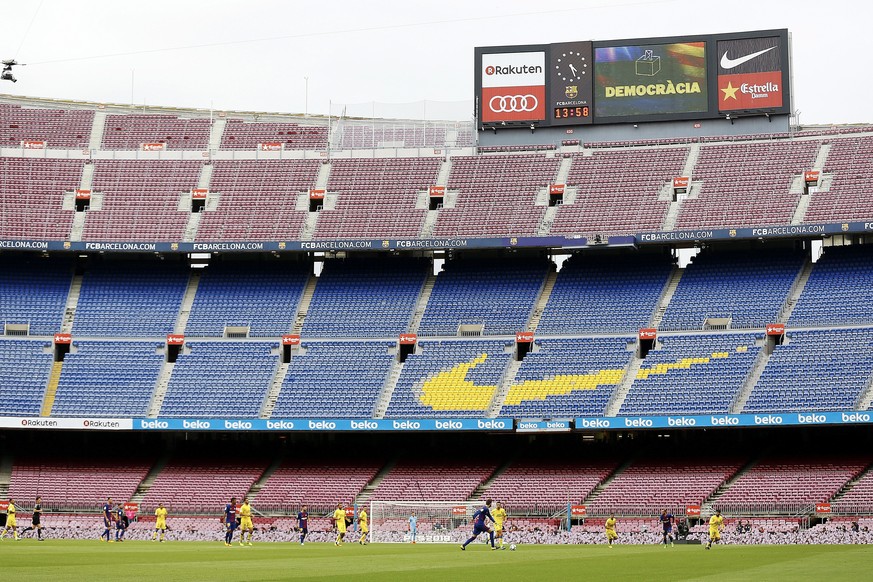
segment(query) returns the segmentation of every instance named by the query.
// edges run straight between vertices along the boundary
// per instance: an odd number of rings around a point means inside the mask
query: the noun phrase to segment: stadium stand
[[[793,331],[788,334],[789,341],[775,347],[774,352],[744,407],[744,412],[797,412],[821,410],[853,410],[862,392],[868,385],[873,377],[873,359],[869,356],[873,350],[873,328],[802,331]]]
[[[194,161],[124,160],[96,160],[94,164],[92,191],[103,193],[102,210],[88,210],[82,237],[85,241],[181,241],[183,237],[189,214],[187,210],[179,210],[182,193],[197,187],[202,163]]]
[[[423,466],[420,460],[415,461],[403,460],[397,462],[388,472],[374,489],[371,500],[408,500],[457,501],[469,498],[477,487],[481,485],[497,468],[496,464],[481,462],[450,461],[430,458],[427,465]]]
[[[290,332],[302,293],[312,269],[311,265],[283,262],[216,261],[203,269],[185,331],[188,336],[223,337],[226,326],[247,327],[249,336],[268,336],[277,337]]]
[[[26,324],[29,335],[49,335],[60,331],[67,297],[72,277],[72,264],[65,259],[34,257],[10,258],[0,257],[0,323],[21,326]],[[5,333],[12,334],[7,327]]]
[[[535,340],[538,348],[526,355],[502,406],[500,415],[515,418],[549,418],[572,417],[582,415],[603,415],[609,400],[621,380],[633,352],[628,348],[635,345],[631,337],[605,338],[565,339],[549,339]]]
[[[805,221],[836,222],[848,220],[868,220],[873,218],[873,206],[870,202],[868,194],[873,186],[873,136],[859,136],[851,138],[829,140],[830,151],[823,171],[833,177],[829,187],[815,192],[810,197],[809,206],[805,215]]]
[[[160,412],[160,416],[177,417],[223,417],[248,418],[257,417],[278,362],[278,357],[270,352],[276,347],[276,343],[238,341],[230,342],[212,342],[195,341],[186,343],[174,366]]]
[[[858,476],[870,463],[870,458],[865,459],[799,458],[763,458],[740,475],[724,493],[712,505],[726,512],[738,513],[742,511],[792,510],[811,503],[828,500],[850,480]]]
[[[326,260],[308,310],[302,333],[307,338],[335,337],[395,337],[399,334],[407,331],[420,293],[431,265],[428,259],[389,258],[362,260],[355,259]]]
[[[52,410],[52,416],[98,417],[119,418],[145,416],[165,356],[160,352],[162,344],[144,341],[74,341],[72,350],[65,357]]]
[[[79,149],[88,147],[94,115],[93,111],[81,109],[57,109],[24,107],[16,105],[0,103],[0,147],[19,147],[23,141],[45,141],[47,148],[58,148]]]
[[[163,503],[171,513],[190,512],[201,512],[219,515],[232,496],[237,497],[239,503],[245,494],[266,469],[266,463],[255,460],[235,460],[229,463],[227,458],[213,459],[177,458],[170,461],[160,470],[141,503],[141,510],[152,513],[159,503]]]
[[[682,335],[661,337],[657,348],[648,353],[619,411],[619,415],[654,414],[688,414],[725,413],[729,411],[761,348],[757,344],[755,334],[724,334],[720,335]]]
[[[792,181],[813,166],[820,144],[816,141],[767,141],[702,146],[692,177],[694,182],[702,182],[698,197],[683,201],[675,226],[680,229],[695,229],[717,227],[734,227],[789,224],[800,199],[800,190],[792,191]]]
[[[43,509],[83,509],[94,510],[110,496],[116,501],[123,502],[130,499],[148,472],[151,462],[139,460],[135,455],[126,457],[122,464],[115,459],[104,459],[94,458],[83,460],[73,458],[49,457],[38,461],[18,460],[13,464],[8,496],[18,499],[34,500],[38,495],[43,496]],[[96,522],[94,516],[90,516],[88,525],[93,527]]]
[[[609,461],[592,461],[538,460],[527,459],[514,462],[495,478],[485,492],[486,496],[504,503],[512,514],[533,510],[541,513],[556,512],[566,508],[567,503],[581,503],[616,467],[616,463]]]
[[[52,367],[52,354],[49,343],[42,341],[18,340],[4,340],[0,344],[0,415],[27,415],[34,416],[39,415],[44,394]]]
[[[307,213],[305,209],[297,210],[298,197],[315,185],[320,164],[319,160],[215,160],[209,190],[217,194],[217,204],[214,210],[210,210],[211,203],[207,200],[207,207],[202,217],[196,237],[197,241],[251,241],[299,239]]]
[[[173,332],[174,325],[187,284],[188,272],[183,266],[169,265],[159,261],[129,261],[116,258],[90,265],[84,275],[73,327],[73,334],[83,336],[112,336],[135,337],[162,336]]]
[[[554,182],[560,163],[558,158],[531,154],[501,155],[457,156],[451,158],[451,170],[447,186],[447,191],[458,191],[454,208],[440,209],[434,229],[434,236],[440,237],[463,236],[515,236],[535,235],[545,213],[546,206],[535,205],[539,191]]]
[[[832,504],[835,511],[847,513],[869,514],[873,508],[873,471],[868,470],[864,473]]]
[[[259,509],[272,508],[282,508],[295,514],[300,505],[308,504],[310,512],[326,513],[334,509],[338,501],[349,502],[355,499],[375,476],[383,463],[363,460],[340,460],[329,462],[293,459],[285,461],[271,474],[255,497],[254,502]]]
[[[667,191],[669,195],[662,197],[661,192],[669,182],[672,187],[672,178],[681,175],[689,150],[685,148],[657,148],[647,149],[594,151],[592,155],[574,154],[571,168],[566,184],[577,188],[574,203],[560,206],[550,232],[554,234],[628,234],[661,229],[672,195],[672,190]]]
[[[436,183],[441,162],[440,158],[375,158],[371,159],[339,159],[331,161],[331,169],[327,187],[327,193],[335,192],[337,196],[335,209],[321,211],[313,237],[317,239],[346,238],[378,238],[388,233],[398,237],[418,237],[428,208],[417,208],[419,192],[427,190],[429,186]]]
[[[273,411],[273,416],[278,418],[299,417],[366,418],[372,417],[377,398],[385,382],[394,358],[390,351],[394,346],[394,342],[305,342],[301,344],[302,353],[293,354]]]
[[[635,462],[615,475],[602,492],[588,504],[588,513],[607,516],[610,512],[626,515],[657,515],[663,507],[671,510],[684,509],[687,504],[700,504],[741,467],[741,463],[730,459],[721,459],[715,465],[711,458],[650,458]]]
[[[536,330],[540,334],[561,334],[608,333],[636,331],[647,326],[670,274],[672,262],[669,256],[648,254],[611,255],[607,256],[576,254],[564,262]]]
[[[1,157],[0,162],[0,237],[11,239],[34,239],[63,240],[69,238],[74,216],[74,209],[64,210],[63,205],[65,192],[71,192],[79,188],[83,165],[81,161],[68,160]]]
[[[825,247],[823,254],[815,264],[799,299],[792,312],[788,323],[793,327],[857,324],[873,324],[873,313],[870,308],[873,298],[873,254],[867,244],[839,247]]]
[[[703,330],[708,319],[729,318],[730,329],[763,328],[766,324],[776,322],[779,311],[786,299],[793,283],[799,274],[805,257],[801,252],[788,250],[757,250],[753,251],[704,251],[695,256],[685,270],[659,328],[666,330]]]
[[[446,261],[436,280],[418,331],[419,335],[432,336],[438,335],[449,336],[458,335],[460,325],[483,325],[482,334],[491,335],[512,334],[526,329],[527,321],[543,285],[547,271],[555,265],[543,259],[520,259],[501,261],[477,259],[462,259]]]
[[[406,148],[428,147],[441,148],[446,147],[446,128],[440,126],[414,125],[387,126],[383,124],[362,124],[357,122],[353,124],[346,121],[342,126],[342,138],[341,142],[344,149],[379,148],[389,147]]]
[[[208,119],[198,118],[186,119],[168,115],[126,113],[122,115],[107,115],[105,123],[102,144],[104,150],[139,150],[144,143],[163,143],[167,149],[178,150],[205,150],[208,146],[211,124]]]
[[[385,417],[481,417],[489,407],[511,357],[512,341],[498,340],[443,340],[420,342],[415,353],[407,357],[386,412]]]
[[[296,123],[248,122],[238,119],[229,119],[225,127],[221,142],[221,149],[242,150],[255,150],[261,143],[281,143],[284,150],[323,150],[327,148],[328,138],[328,128],[323,126],[309,125],[304,125]]]

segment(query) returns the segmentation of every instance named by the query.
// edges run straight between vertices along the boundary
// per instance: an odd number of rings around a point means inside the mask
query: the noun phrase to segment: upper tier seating
[[[512,334],[526,329],[527,321],[543,285],[547,270],[554,265],[544,260],[522,259],[496,261],[463,259],[447,261],[438,275],[418,331],[420,335],[433,335],[453,336],[458,334],[459,324],[484,325],[483,334],[490,335]]]
[[[239,342],[188,342],[176,361],[160,412],[161,416],[180,417],[225,417],[248,418],[257,417],[278,362],[278,356],[270,354],[275,344],[260,342]]]
[[[666,216],[672,193],[666,186],[672,186],[672,178],[681,175],[689,150],[685,148],[659,148],[610,151],[594,151],[592,156],[574,154],[571,170],[566,182],[577,189],[575,199],[571,204],[560,205],[550,232],[554,234],[629,234],[647,231],[659,231]]]
[[[451,158],[451,170],[447,186],[449,192],[458,191],[454,208],[443,208],[439,213],[434,230],[435,237],[467,236],[516,236],[535,235],[547,207],[534,205],[540,191],[554,181],[560,164],[558,157],[547,158],[541,155],[481,155],[472,157],[458,156]]]
[[[88,148],[94,115],[94,111],[77,109],[53,109],[24,107],[8,104],[0,104],[0,147],[19,147],[22,141],[45,141],[47,148],[75,149]]]
[[[28,331],[30,335],[49,335],[60,331],[67,297],[70,287],[72,275],[70,262],[64,259],[32,257],[10,260],[0,257],[0,324],[8,324],[29,325]]]
[[[82,416],[120,418],[145,416],[165,356],[161,351],[162,345],[154,342],[100,341],[75,341],[71,352],[65,358],[52,411],[53,416]]]
[[[105,123],[102,144],[104,150],[138,150],[143,143],[163,143],[168,150],[205,150],[208,146],[211,124],[209,119],[184,119],[169,115],[141,114],[125,114],[121,115],[107,115]]]
[[[244,150],[254,150],[262,143],[281,143],[284,150],[323,150],[327,148],[328,134],[328,128],[324,126],[311,126],[294,123],[248,122],[237,119],[228,119],[221,141],[221,149]]]
[[[303,352],[293,354],[273,411],[273,417],[298,417],[371,418],[377,401],[395,356],[389,352],[393,346],[393,342],[305,342],[301,344]]]
[[[603,332],[610,333],[630,331],[635,332],[647,326],[670,274],[671,261],[669,256],[652,254],[640,255],[633,254],[617,256],[575,255],[564,262],[536,331],[542,334],[561,334]]]
[[[311,265],[277,261],[254,262],[216,262],[203,269],[185,332],[188,336],[201,336],[222,337],[226,326],[248,326],[250,336],[280,336],[289,332],[297,313],[298,304],[311,271]]]
[[[315,185],[320,164],[319,160],[214,160],[210,189],[218,199],[215,210],[208,210],[212,203],[207,201],[207,209],[203,214],[196,237],[197,241],[279,241],[299,239],[307,214],[307,205],[298,210],[298,198]]]
[[[302,333],[306,337],[394,337],[407,331],[430,265],[429,260],[388,257],[381,260],[329,260],[325,262],[308,311]]]
[[[49,343],[41,341],[15,340],[0,341],[0,415],[17,415],[34,416],[39,415],[46,386],[52,366],[52,355]]]
[[[873,249],[869,244],[844,247],[826,247],[823,254],[813,268],[809,278],[788,322],[793,327],[807,326],[873,323],[873,312],[870,307],[873,302]]]
[[[81,161],[68,160],[1,157],[0,162],[0,239],[37,239],[64,240],[69,238],[75,212],[72,205],[68,211],[63,209],[65,192],[72,192],[80,187],[83,165]]]
[[[324,210],[320,212],[314,235],[315,239],[352,238],[379,238],[390,232],[391,236],[417,238],[421,229],[428,208],[418,208],[419,192],[426,191],[429,186],[436,183],[441,160],[437,158],[377,158],[373,159],[339,159],[331,161],[331,171],[327,186],[327,193],[336,192],[336,204],[334,210]]]
[[[873,137],[864,136],[847,139],[830,139],[830,149],[824,169],[825,173],[832,174],[832,181],[828,190],[816,192],[811,196],[808,208],[804,218],[805,222],[838,222],[850,220],[870,220],[873,216],[873,205],[868,194],[873,188]]]
[[[701,330],[708,318],[730,318],[730,328],[735,329],[751,328],[762,329],[766,324],[776,322],[780,309],[786,300],[792,285],[799,274],[805,257],[802,253],[793,251],[760,251],[702,252],[687,266],[659,328],[667,330]]]

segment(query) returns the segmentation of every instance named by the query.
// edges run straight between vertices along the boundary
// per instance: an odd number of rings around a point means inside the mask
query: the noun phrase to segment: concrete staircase
[[[257,480],[252,485],[247,493],[247,495],[251,502],[255,500],[257,495],[262,489],[270,477],[281,465],[284,459],[278,455]]]
[[[649,327],[658,328],[668,308],[670,302],[683,276],[684,270],[674,266],[672,271],[662,291],[656,307],[649,321]]]
[[[376,419],[380,419],[384,418],[386,412],[398,381],[401,375],[404,364],[399,361],[395,361],[392,365],[391,369],[376,401],[372,415]]]
[[[587,495],[583,502],[586,505],[591,505],[608,486],[612,481],[633,463],[634,459],[629,459],[618,467],[610,474]]]
[[[8,454],[4,454],[0,459],[0,499],[4,500],[8,499],[8,493],[10,484],[13,466],[13,457]]]
[[[544,214],[537,228],[537,236],[545,236],[549,234],[552,226],[554,223],[558,210],[561,206],[558,205],[554,206],[550,206],[546,207]]]
[[[174,327],[174,334],[184,334],[192,309],[201,276],[200,270],[191,270],[186,290],[181,303]]]
[[[73,218],[73,222],[71,226],[70,237],[70,241],[81,241],[85,223],[88,212],[75,212]],[[80,179],[79,189],[84,190],[91,190],[93,181],[94,165],[90,163],[85,163],[83,167],[82,175]],[[102,193],[98,196],[92,192],[92,199],[89,203],[89,209],[98,210],[102,205]],[[72,206],[71,210],[75,208],[75,193],[71,193],[69,197]],[[67,203],[65,196],[65,208]]]
[[[713,494],[702,503],[701,508],[701,516],[713,513],[713,504],[717,503],[718,499],[741,477],[750,470],[757,464],[757,460],[752,460],[744,466],[740,468],[737,472],[720,485]]]
[[[164,455],[158,459],[138,486],[130,501],[136,503],[141,503],[150,488],[154,483],[156,479],[169,461],[169,455]]]
[[[617,415],[639,371],[643,365],[644,359],[640,358],[637,354],[634,354],[626,368],[622,379],[615,390],[607,405],[604,416],[613,417]]]
[[[214,118],[212,122],[212,126],[210,130],[210,134],[208,144],[209,151],[215,151],[219,149],[224,131],[226,127],[227,121],[225,118]]]
[[[266,419],[271,417],[274,408],[284,380],[290,367],[290,363],[282,363],[280,362],[275,371],[274,375],[259,412],[259,418]]]
[[[73,275],[65,306],[64,313],[60,332],[64,333],[71,333],[72,329],[83,280],[83,276],[79,274]]]
[[[799,195],[798,204],[792,216],[791,223],[795,225],[803,222],[811,200],[815,194],[811,192],[804,195],[805,186],[803,173],[795,177],[789,190],[790,194]],[[820,146],[815,162],[811,169],[822,172],[827,161],[832,145],[825,143]],[[824,183],[824,176],[822,176],[819,181]]]
[[[807,259],[793,282],[786,299],[779,311],[777,318],[777,322],[787,322],[791,315],[809,279],[813,268],[813,264],[811,260]]]
[[[527,325],[527,331],[535,332],[541,319],[548,302],[552,293],[557,280],[558,275],[556,271],[549,271],[542,287],[536,303],[533,309]]]
[[[50,416],[56,396],[57,389],[63,366],[63,362],[58,361],[53,363],[49,378],[47,383],[40,414],[41,417],[46,417]]]
[[[502,475],[511,465],[514,459],[510,459],[500,466],[484,481],[476,488],[468,499],[468,500],[477,501],[485,498],[486,493],[496,479]]]
[[[423,221],[419,234],[419,239],[427,239],[432,238],[436,223],[439,216],[439,210],[428,210]]]
[[[873,466],[869,466],[857,476],[848,482],[829,500],[833,503],[840,501],[847,493],[851,491],[858,482],[873,471]]]
[[[292,328],[291,333],[298,334],[302,331],[305,319],[307,313],[317,285],[318,278],[313,275],[310,275],[300,299],[297,309],[297,314]]]
[[[663,231],[672,231],[675,227],[678,216],[681,209],[682,201],[678,199],[677,201],[673,201],[669,204],[667,213],[662,224],[661,229]]]
[[[175,363],[165,361],[162,365],[149,406],[147,416],[150,418],[155,418],[159,415],[163,402],[165,398],[169,382],[171,378]]]
[[[422,287],[409,327],[410,333],[417,333],[436,280],[436,275],[429,273]]]
[[[396,464],[396,459],[392,459],[386,463],[374,477],[355,498],[355,503],[358,505],[366,505],[375,490],[381,482],[393,468]]]
[[[95,111],[89,140],[88,149],[92,151],[100,150],[102,146],[102,140],[108,113],[101,111]]]
[[[573,158],[571,157],[562,158],[557,173],[555,177],[555,183],[560,184],[566,184],[571,169]]]
[[[519,360],[511,359],[505,370],[500,383],[497,388],[490,404],[485,414],[485,418],[496,418],[498,415],[505,401],[507,395],[523,362]]]
[[[327,189],[327,187],[331,170],[331,165],[328,161],[328,163],[324,163],[319,167],[319,171],[316,180],[315,188],[320,189]]]
[[[864,411],[868,410],[873,402],[873,375],[871,375],[864,390],[861,392],[854,408],[855,410]]]
[[[737,414],[741,412],[749,398],[751,393],[758,381],[771,357],[771,354],[766,353],[766,349],[762,347],[745,379],[741,388],[732,404],[729,412],[733,414]]]
[[[682,175],[690,178],[693,177],[693,172],[700,155],[701,148],[699,143],[692,143],[689,147],[689,152],[682,170]]]

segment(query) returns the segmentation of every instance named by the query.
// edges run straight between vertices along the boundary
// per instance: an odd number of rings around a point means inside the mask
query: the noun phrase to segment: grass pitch
[[[132,541],[110,544],[93,541],[48,540],[42,543],[29,539],[16,542],[6,538],[0,544],[3,579],[19,581],[31,580],[74,581],[111,580],[115,582],[153,580],[190,582],[224,580],[256,581],[348,579],[385,582],[390,580],[445,581],[481,579],[509,580],[581,580],[602,579],[643,581],[654,580],[686,581],[695,580],[778,580],[823,579],[858,580],[870,579],[870,566],[873,562],[873,546],[719,546],[707,551],[698,545],[669,547],[656,546],[542,546],[519,546],[518,551],[493,551],[478,542],[462,553],[457,545],[349,544],[339,548],[329,544],[255,543],[254,547],[225,547],[223,543],[177,542],[156,543]]]

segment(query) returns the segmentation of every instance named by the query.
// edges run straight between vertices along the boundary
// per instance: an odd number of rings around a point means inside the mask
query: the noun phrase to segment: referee
[[[22,530],[22,534],[28,531],[35,530],[37,531],[38,540],[43,541],[42,533],[41,532],[43,527],[41,524],[41,497],[38,496],[32,512],[32,525]]]

